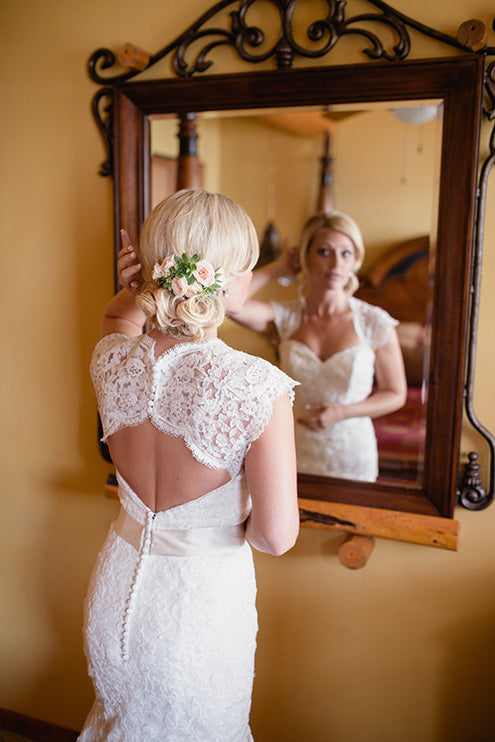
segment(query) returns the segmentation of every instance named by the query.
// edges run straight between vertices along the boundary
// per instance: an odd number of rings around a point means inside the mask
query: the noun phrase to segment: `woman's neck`
[[[344,290],[331,290],[319,294],[309,291],[305,299],[305,310],[308,315],[323,317],[349,310],[349,296]]]
[[[194,342],[200,344],[217,337],[217,329],[215,328],[207,330],[201,339],[197,339],[184,337],[176,337],[160,331],[159,329],[155,328],[147,334],[155,341],[155,346],[158,351],[162,351],[181,343]]]

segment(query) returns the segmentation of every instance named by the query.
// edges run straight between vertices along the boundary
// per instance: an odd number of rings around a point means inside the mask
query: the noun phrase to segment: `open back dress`
[[[180,436],[197,460],[209,467],[229,471],[228,483],[195,499],[163,511],[151,511],[118,472],[121,512],[111,527],[97,559],[85,603],[85,650],[96,699],[79,738],[80,742],[247,742],[252,739],[249,723],[257,628],[255,576],[251,549],[245,538],[245,522],[252,508],[243,468],[245,454],[270,420],[274,399],[291,392],[295,382],[275,367],[260,359],[232,349],[216,338],[202,343],[180,342],[156,359],[154,341],[146,334],[133,339],[116,333],[103,338],[94,349],[91,371],[104,431],[103,441],[119,429],[150,420],[157,429],[167,435]]]

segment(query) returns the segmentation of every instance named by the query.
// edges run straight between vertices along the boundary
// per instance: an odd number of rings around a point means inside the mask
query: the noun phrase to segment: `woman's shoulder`
[[[230,347],[220,339],[217,348],[217,360],[226,374],[225,381],[229,378],[229,384],[236,376],[247,389],[251,389],[255,393],[274,398],[288,392],[292,398],[292,389],[298,383],[273,364],[265,359]]]
[[[290,300],[285,301],[281,301],[271,300],[270,302],[274,309],[279,312],[287,315],[292,314],[299,314],[302,310],[302,303],[300,298],[295,298]]]
[[[350,305],[354,314],[356,331],[374,350],[385,344],[389,338],[389,328],[397,326],[399,323],[385,310],[378,306],[370,304],[354,297],[350,297]]]
[[[122,333],[112,333],[103,336],[96,344],[93,351],[91,361],[91,371],[104,364],[121,362],[125,357],[135,353],[140,349],[142,353],[147,353],[154,342],[146,335],[141,335],[134,337],[129,337]]]
[[[230,367],[234,370],[244,369],[253,379],[259,378],[257,374],[264,375],[272,375],[281,378],[285,377],[290,378],[275,365],[266,359],[254,355],[241,350],[235,349],[228,345],[223,341],[219,339],[220,347],[220,353],[222,354],[221,363],[224,363],[230,359]]]
[[[349,301],[351,308],[355,314],[357,314],[365,320],[376,323],[384,324],[390,326],[394,326],[398,324],[398,321],[391,316],[388,312],[379,306],[370,304],[355,297],[350,297]]]
[[[280,340],[285,340],[293,334],[301,323],[302,311],[302,304],[301,299],[297,298],[284,302],[271,301],[274,313],[274,321]]]

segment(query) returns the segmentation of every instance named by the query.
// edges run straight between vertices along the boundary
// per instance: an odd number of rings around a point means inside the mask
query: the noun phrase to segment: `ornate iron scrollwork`
[[[407,58],[411,49],[410,30],[462,51],[482,54],[486,60],[495,55],[495,47],[464,45],[455,37],[443,33],[403,14],[381,0],[365,0],[375,11],[347,17],[347,2],[343,0],[326,0],[327,12],[325,17],[314,20],[306,29],[307,44],[299,43],[293,35],[294,13],[300,0],[268,0],[278,13],[279,22],[268,41],[268,32],[248,22],[248,13],[259,0],[221,0],[204,13],[181,35],[148,59],[146,70],[171,53],[173,71],[177,77],[187,77],[204,72],[214,65],[210,54],[219,46],[231,46],[241,59],[249,63],[261,63],[273,57],[278,69],[289,69],[296,57],[313,59],[327,56],[342,38],[353,35],[362,37],[368,45],[361,52],[372,60],[401,61]],[[483,487],[476,453],[471,453],[457,497],[459,503],[468,509],[479,510],[488,506],[495,497],[495,439],[478,420],[473,408],[473,396],[476,338],[478,322],[486,195],[488,177],[495,162],[495,125],[490,136],[489,153],[480,170],[473,256],[471,270],[471,302],[469,318],[468,352],[464,388],[466,415],[477,432],[487,441],[490,451],[490,486],[488,491]],[[115,89],[140,74],[143,68],[128,70],[114,74],[104,74],[117,66],[116,56],[110,49],[98,48],[88,60],[88,72],[93,81],[103,86],[94,96],[92,106],[93,114],[104,140],[108,156],[100,169],[100,175],[111,175],[113,171],[113,103]],[[495,61],[486,65],[484,82],[486,101],[483,114],[491,121],[495,120]],[[390,50],[381,38],[379,31],[392,32],[393,42]],[[225,27],[209,25],[213,18]]]
[[[400,12],[381,0],[366,0],[378,11],[346,17],[347,2],[343,0],[326,0],[328,11],[325,17],[312,22],[307,29],[306,35],[310,45],[304,46],[296,41],[293,32],[293,15],[299,0],[269,0],[279,14],[279,29],[275,41],[266,48],[255,53],[266,42],[267,34],[261,28],[249,24],[247,15],[258,0],[221,0],[205,13],[180,36],[155,54],[149,57],[148,68],[175,50],[173,66],[176,75],[185,77],[206,71],[214,63],[207,57],[215,48],[225,45],[231,46],[244,61],[258,63],[274,57],[278,68],[290,68],[295,57],[316,58],[327,55],[341,38],[350,35],[360,35],[369,43],[369,47],[363,49],[363,53],[374,60],[383,59],[390,61],[404,60],[408,55],[411,47],[409,28],[458,49],[466,49],[457,39],[420,23]],[[100,48],[94,52],[88,63],[89,74],[95,82],[106,85],[122,83],[139,74],[141,70],[130,70],[114,75],[102,75],[99,71],[108,70],[116,64],[116,57],[110,49]],[[378,33],[365,26],[358,26],[362,23],[377,23],[382,31],[386,27],[393,32],[396,39],[391,51],[387,50]],[[225,28],[207,26],[208,22],[227,8],[234,5],[239,7],[229,12],[230,25]],[[190,64],[186,59],[187,52],[200,41],[205,42]]]
[[[151,67],[174,51],[172,61],[174,73],[181,78],[207,71],[214,63],[208,56],[219,46],[231,46],[243,60],[249,63],[259,63],[274,57],[278,69],[287,69],[291,67],[295,56],[314,59],[327,55],[344,36],[359,35],[370,44],[361,51],[372,60],[402,61],[408,56],[411,46],[409,28],[458,49],[467,50],[457,39],[427,26],[399,12],[381,0],[366,0],[378,11],[346,17],[347,2],[343,0],[326,0],[328,11],[325,17],[315,20],[308,26],[306,34],[309,44],[304,46],[296,41],[293,32],[293,16],[299,0],[269,0],[278,12],[280,28],[273,34],[275,41],[264,48],[268,34],[259,27],[249,24],[247,15],[258,0],[221,0],[202,15],[182,34],[149,58],[146,69]],[[112,117],[111,102],[103,110],[100,105],[102,98],[111,96],[112,87],[122,84],[139,75],[142,69],[132,69],[116,74],[102,74],[119,65],[115,53],[106,48],[98,48],[88,60],[88,73],[96,83],[106,86],[93,98],[93,114],[103,136],[108,155],[100,170],[101,175],[109,175],[112,171]],[[379,30],[391,30],[396,40],[389,51],[377,32],[361,24],[378,24]],[[225,28],[207,25],[215,17],[226,24]],[[188,52],[200,46],[191,62],[187,61]],[[237,6],[223,18],[217,18],[230,6]]]
[[[484,488],[479,472],[478,454],[470,452],[458,496],[458,502],[467,509],[482,510],[492,503],[495,497],[495,438],[479,421],[474,411],[473,398],[476,352],[476,342],[479,312],[479,299],[481,284],[486,198],[489,175],[495,163],[495,125],[492,129],[489,144],[489,154],[483,163],[480,172],[478,185],[475,239],[471,272],[471,303],[469,321],[468,351],[464,392],[466,415],[475,429],[487,442],[490,452],[490,485],[488,491]],[[495,120],[495,60],[485,68],[485,91],[487,102],[483,109],[485,116],[491,121]],[[495,54],[495,49],[489,49],[490,56]],[[493,26],[495,30],[495,20]]]
[[[113,169],[112,155],[113,149],[112,143],[113,139],[113,87],[104,87],[99,90],[92,99],[92,107],[93,115],[104,140],[108,156],[101,166],[99,171],[99,175],[106,176],[112,175]]]
[[[381,0],[366,0],[377,11],[346,17],[347,4],[346,0],[326,0],[328,11],[325,17],[314,20],[308,27],[306,33],[308,44],[304,46],[296,40],[293,31],[293,17],[299,0],[269,0],[278,13],[279,27],[272,35],[276,39],[265,48],[268,34],[262,29],[248,23],[248,13],[259,0],[221,0],[202,15],[182,34],[149,58],[145,70],[173,52],[172,62],[174,74],[179,77],[187,77],[207,71],[214,63],[209,57],[215,48],[226,45],[232,47],[243,60],[249,63],[259,63],[274,57],[278,69],[290,69],[296,56],[315,59],[327,55],[343,37],[354,35],[361,36],[369,44],[361,51],[372,60],[400,61],[408,57],[411,47],[409,29],[461,50],[470,51],[455,38],[423,24],[403,14]],[[108,48],[98,48],[88,60],[88,73],[96,83],[106,86],[93,98],[93,114],[103,136],[108,155],[100,170],[101,175],[109,175],[112,171],[112,159],[113,155],[111,102],[103,109],[100,104],[103,97],[110,97],[112,88],[125,83],[141,73],[143,68],[127,70],[116,74],[103,74],[118,66],[116,55]],[[391,30],[395,39],[390,51],[377,31]],[[213,19],[224,23],[225,27],[207,25]],[[186,61],[192,49],[196,50],[191,62]],[[223,18],[222,12],[235,5]],[[369,24],[379,26],[374,31],[369,28]]]

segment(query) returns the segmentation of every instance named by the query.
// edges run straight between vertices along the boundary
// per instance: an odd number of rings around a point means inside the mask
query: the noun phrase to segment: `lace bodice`
[[[234,350],[217,338],[202,343],[186,342],[177,344],[155,359],[155,341],[146,334],[130,339],[123,335],[113,334],[103,337],[95,348],[90,369],[97,396],[105,440],[120,429],[140,424],[149,418],[158,430],[166,434],[181,437],[199,462],[217,469],[227,469],[233,477],[237,475],[252,442],[258,438],[271,417],[273,400],[286,393],[293,395],[294,382],[277,368],[262,359]]]
[[[395,326],[400,324],[380,307],[372,305],[351,296],[348,301],[353,314],[353,322],[356,333],[361,342],[374,350],[384,344],[387,339],[387,331],[390,326]],[[295,333],[301,323],[304,304],[301,300],[297,299],[286,303],[272,302],[275,315],[274,319],[278,334],[281,341],[288,339]]]
[[[355,345],[342,350],[323,361],[305,344],[290,337],[300,325],[302,314],[302,304],[298,300],[284,304],[274,303],[275,323],[280,337],[279,356],[281,368],[301,383],[297,388],[294,408],[298,471],[368,481],[376,479],[378,466],[376,440],[373,424],[369,417],[361,417],[342,420],[331,427],[316,431],[311,430],[296,421],[306,413],[306,405],[330,402],[349,404],[365,400],[372,392],[374,373],[375,349],[386,342],[388,328],[398,323],[382,309],[350,297],[354,325],[359,342]]]

